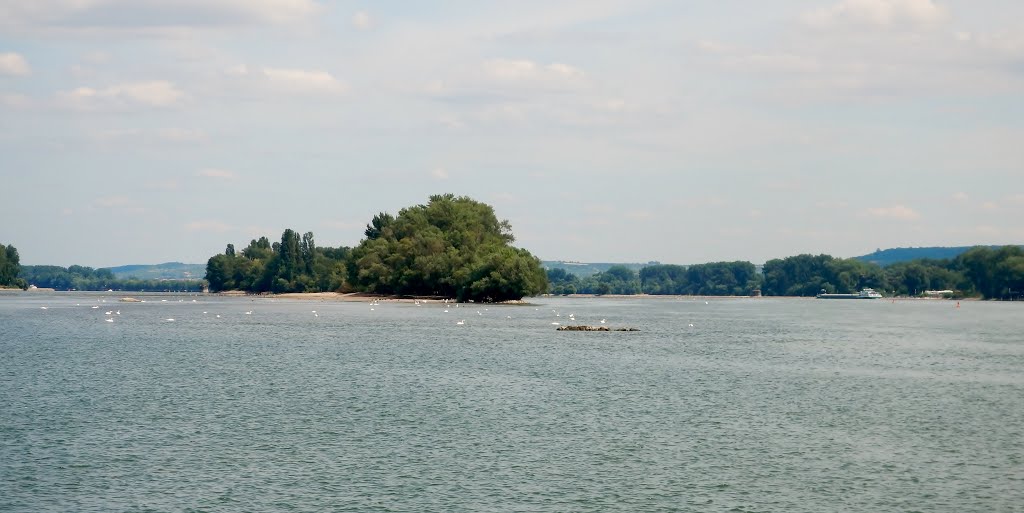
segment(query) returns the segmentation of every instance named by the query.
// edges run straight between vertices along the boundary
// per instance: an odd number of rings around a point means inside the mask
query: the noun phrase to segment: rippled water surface
[[[960,512],[1024,511],[1024,305],[1016,303],[946,302],[832,301],[780,299],[534,299],[530,306],[462,306],[346,303],[195,296],[146,296],[146,303],[118,303],[115,294],[0,294],[0,511],[225,511],[429,511]],[[642,332],[557,332],[553,324],[600,324],[641,328]]]

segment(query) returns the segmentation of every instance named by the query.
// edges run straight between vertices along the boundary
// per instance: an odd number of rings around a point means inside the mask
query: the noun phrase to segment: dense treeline
[[[760,288],[761,278],[753,263],[741,261],[719,262],[687,266],[669,265],[660,265],[645,267],[639,273],[642,289],[645,294],[701,295],[723,296],[728,295],[750,295],[753,290]]]
[[[16,287],[24,289],[28,286],[24,279],[20,277],[20,258],[17,249],[12,245],[5,246],[0,243],[0,287]]]
[[[826,255],[815,255],[804,254],[767,261],[763,268],[764,281],[762,287],[762,294],[774,296],[813,296],[823,291],[830,293],[853,293],[865,287],[887,290],[884,274],[881,267],[854,259],[841,259]]]
[[[1018,246],[1007,246],[996,248],[978,246],[946,260],[922,259],[883,267],[855,258],[845,259],[824,255],[804,254],[768,261],[760,274],[751,262],[720,262],[688,266],[668,265],[655,265],[644,267],[637,273],[621,266],[581,278],[560,268],[548,269],[547,274],[552,294],[650,294],[725,296],[729,295],[749,295],[758,288],[766,296],[813,296],[823,291],[830,293],[855,293],[866,286],[892,295],[917,296],[929,291],[951,291],[949,295],[955,297],[982,297],[986,299],[1019,299],[1024,297],[1024,249]]]
[[[866,286],[897,295],[918,296],[926,291],[949,290],[956,297],[980,296],[986,299],[1020,299],[1024,290],[1024,249],[1018,246],[1006,246],[995,248],[978,246],[962,253],[953,259],[923,259],[895,264],[884,268],[855,259],[840,259],[825,255],[800,255],[768,261],[763,268],[764,282],[762,288],[764,295],[797,296],[812,296],[823,290],[830,293],[852,293]]]
[[[396,217],[384,212],[374,216],[364,231],[365,237],[356,248],[316,248],[312,232],[300,236],[292,230],[285,230],[280,243],[271,244],[265,236],[253,241],[239,255],[229,243],[225,252],[208,259],[206,277],[212,291],[243,290],[256,293],[271,292],[354,291],[398,295],[453,297],[460,301],[503,301],[544,293],[547,289],[546,277],[538,259],[525,250],[512,247],[513,238],[508,221],[499,221],[489,205],[449,194],[430,197],[430,203],[402,209]]]
[[[499,221],[491,206],[467,198],[447,194],[431,196],[428,203],[402,209],[396,217],[386,213],[376,215],[367,226],[364,239],[353,251],[347,263],[347,282],[352,289],[371,293],[451,297],[461,301],[506,301],[543,293],[548,289],[547,279],[539,260],[526,250],[510,246],[514,239],[508,221]]]
[[[627,295],[638,294],[642,290],[640,281],[636,272],[625,266],[615,265],[602,272],[598,272],[585,277],[580,277],[560,268],[549,269],[546,274],[550,285],[550,292],[554,294],[593,294],[602,295],[606,294]]]
[[[749,295],[760,285],[760,276],[752,262],[718,262],[687,266],[660,264],[642,267],[638,273],[624,266],[612,266],[608,270],[581,278],[561,268],[554,268],[547,271],[548,279],[551,285],[550,292],[554,294],[619,294],[626,295],[642,293],[656,295]]]
[[[343,284],[345,265],[350,249],[345,247],[333,248],[316,248],[313,232],[307,232],[301,236],[293,230],[285,229],[279,242],[270,243],[266,236],[251,240],[248,246],[237,254],[233,244],[228,244],[224,253],[211,257],[207,262],[206,277],[211,291],[240,290],[256,293],[271,292],[314,292],[339,290]]]
[[[117,279],[109,269],[94,269],[90,267],[74,265],[67,267],[45,265],[21,266],[21,278],[27,283],[42,288],[52,288],[58,290],[78,290],[87,291],[108,290],[131,291],[183,291],[198,292],[203,290],[205,284],[200,280],[161,280],[128,278],[130,279]]]

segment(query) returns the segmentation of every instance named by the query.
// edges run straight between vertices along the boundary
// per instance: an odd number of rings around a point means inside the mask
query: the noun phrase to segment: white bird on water
[[[164,320],[167,322],[173,322],[176,320],[173,318],[168,318]]]
[[[461,320],[455,323],[458,325],[463,325],[465,324],[465,320]]]
[[[45,310],[49,308],[47,306],[43,306],[39,308]]]
[[[104,322],[114,322],[113,318],[108,318],[104,320],[106,321]]]

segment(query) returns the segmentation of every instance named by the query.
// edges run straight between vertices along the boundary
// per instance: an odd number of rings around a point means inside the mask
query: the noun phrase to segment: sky
[[[722,0],[447,1],[442,2],[295,0],[0,0],[0,243],[17,246],[23,265],[84,265],[96,267],[176,261],[201,264],[232,242],[238,248],[263,235],[277,241],[285,228],[314,233],[319,246],[355,246],[373,215],[426,203],[432,194],[454,193],[487,203],[512,226],[516,245],[547,261],[691,263],[728,260],[764,261],[804,253],[851,257],[890,247],[1024,243],[1024,3],[1017,0]]]

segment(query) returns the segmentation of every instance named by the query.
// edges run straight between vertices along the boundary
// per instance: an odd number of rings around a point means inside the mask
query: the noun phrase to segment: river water
[[[119,303],[115,294],[0,294],[0,511],[265,512],[587,511],[800,512],[1024,512],[1024,304],[928,301],[828,301],[808,299],[535,298],[530,305],[377,304],[174,295],[141,296],[145,303]],[[557,332],[553,323],[603,325],[637,328],[639,332]]]

